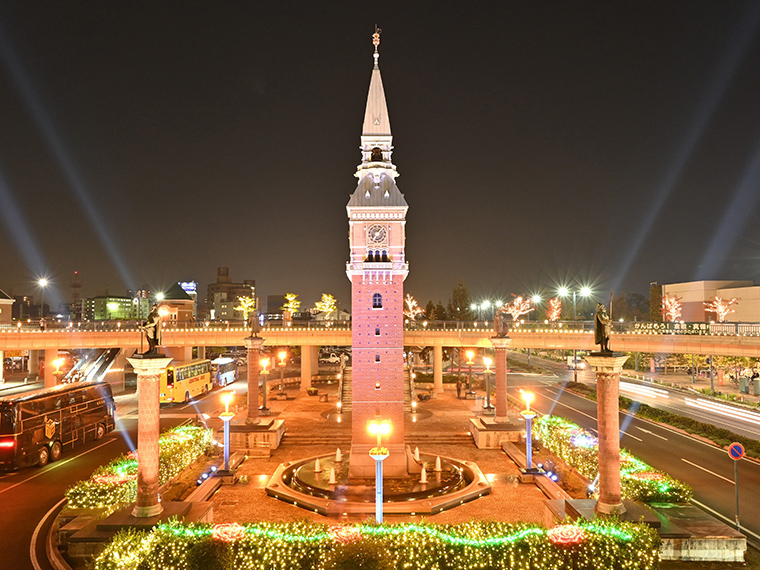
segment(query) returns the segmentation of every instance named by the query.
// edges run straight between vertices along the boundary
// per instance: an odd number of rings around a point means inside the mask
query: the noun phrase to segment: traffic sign
[[[731,458],[736,461],[740,460],[745,454],[745,450],[742,444],[738,443],[732,443],[728,448],[728,453]]]

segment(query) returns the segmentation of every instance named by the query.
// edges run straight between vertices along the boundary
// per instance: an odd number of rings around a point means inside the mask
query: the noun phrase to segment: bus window
[[[0,406],[0,435],[7,435],[15,433],[15,414],[13,408],[5,406]]]
[[[166,372],[167,382],[167,386],[169,387],[173,387],[174,383],[174,369],[172,368],[168,368]]]

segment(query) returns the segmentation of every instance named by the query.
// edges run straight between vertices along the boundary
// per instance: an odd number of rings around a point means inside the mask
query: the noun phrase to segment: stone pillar
[[[5,382],[4,375],[4,351],[0,350],[0,384],[4,383]]]
[[[255,424],[259,422],[259,397],[260,363],[260,351],[265,339],[258,337],[249,337],[244,339],[245,344],[247,351],[247,359],[248,407],[246,419],[246,424]]]
[[[28,366],[27,381],[36,381],[38,377],[39,373],[39,350],[28,350]]]
[[[132,515],[139,518],[154,517],[164,510],[159,500],[159,458],[160,412],[159,399],[160,377],[172,359],[161,354],[151,357],[140,356],[127,359],[137,373],[138,395],[138,448],[137,500]]]
[[[439,346],[434,346],[434,392],[439,393],[443,393],[443,347]]]
[[[619,375],[628,356],[617,353],[607,353],[593,352],[584,358],[596,373],[597,379],[598,460],[599,464],[599,497],[596,507],[597,512],[605,514],[622,514],[626,510],[621,500],[620,469],[619,392]]]
[[[507,379],[507,349],[511,342],[511,338],[507,337],[492,337],[490,340],[494,347],[495,355],[495,420],[498,422],[508,422],[508,416]]]
[[[46,349],[44,360],[45,364],[44,371],[44,388],[54,387],[57,383],[57,379],[55,373],[56,367],[53,362],[58,358],[58,349]]]
[[[199,346],[198,348],[197,346],[198,354],[198,358],[201,359],[205,359],[206,357],[206,347],[204,346]]]
[[[300,386],[301,390],[311,387],[311,381],[313,372],[312,370],[311,345],[301,345],[301,381]]]

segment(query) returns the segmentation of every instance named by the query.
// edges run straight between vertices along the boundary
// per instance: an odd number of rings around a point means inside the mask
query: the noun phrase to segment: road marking
[[[596,421],[597,418],[570,406],[558,400],[555,401],[556,405],[560,405],[575,411],[576,412],[581,414],[595,421]],[[544,395],[540,394],[539,394],[546,398],[548,399],[548,397]],[[558,392],[554,392],[555,394]],[[551,391],[553,390],[548,390]]]
[[[45,514],[36,527],[33,533],[30,544],[30,558],[35,570],[42,570],[42,567],[38,561],[35,547],[41,530],[46,521],[62,503],[63,503],[68,499],[64,498],[57,503]]]
[[[640,442],[644,441],[643,440],[637,437],[630,434],[630,433],[620,431],[621,435],[621,436],[625,436],[630,437]]]
[[[713,475],[733,485],[735,485],[734,481],[716,473],[706,468],[692,462],[683,458],[681,460],[684,462]]]
[[[4,489],[0,490],[0,494],[1,494],[10,490],[35,478],[45,474],[52,470],[69,462],[115,441],[117,440],[114,438],[91,449],[62,461],[55,462],[49,465],[49,469],[39,472],[19,482]]]
[[[665,437],[655,433],[649,430],[642,428],[638,426],[633,426],[635,427],[641,431],[648,434],[666,441],[669,439]]]
[[[690,502],[722,519],[729,523],[730,526],[735,527],[736,521],[731,519],[717,511],[698,501],[692,498]],[[760,540],[760,536],[754,532],[743,527],[742,526],[741,532],[746,534],[750,534],[754,537]]]

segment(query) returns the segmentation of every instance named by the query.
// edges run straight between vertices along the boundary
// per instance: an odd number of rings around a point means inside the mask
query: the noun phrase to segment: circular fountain
[[[375,478],[349,478],[349,459],[346,455],[342,461],[336,461],[335,455],[326,455],[281,464],[271,478],[266,488],[267,493],[271,496],[326,515],[357,514],[375,513]],[[438,463],[436,456],[421,454],[418,468],[425,467],[428,482],[421,482],[420,473],[413,473],[401,478],[384,478],[383,483],[384,512],[391,514],[434,514],[490,493],[490,485],[476,463],[441,457]],[[334,469],[335,483],[329,482]],[[440,463],[440,471],[435,470]]]

